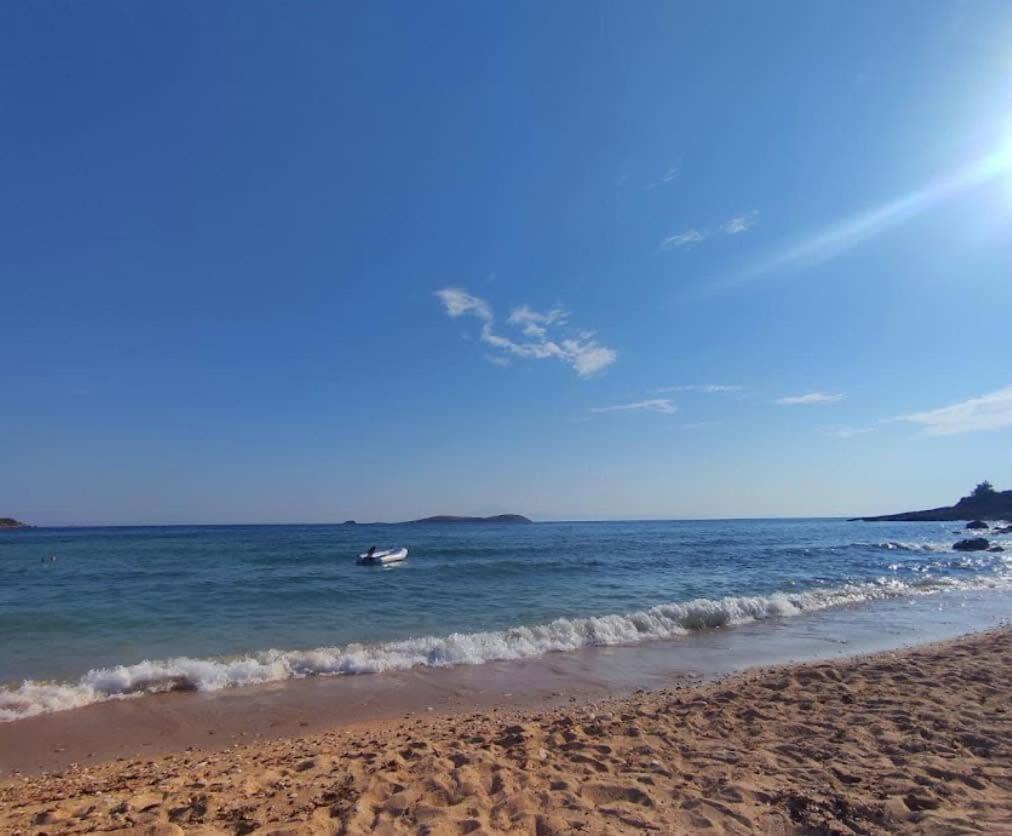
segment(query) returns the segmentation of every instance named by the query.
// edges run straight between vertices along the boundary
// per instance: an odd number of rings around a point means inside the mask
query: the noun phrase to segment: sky
[[[1012,5],[1000,2],[711,3],[469,2],[339,4],[242,2],[38,2],[0,5],[0,512],[37,524],[390,521],[440,513],[523,513],[540,520],[842,515],[889,512],[951,503],[983,479],[1012,489]]]

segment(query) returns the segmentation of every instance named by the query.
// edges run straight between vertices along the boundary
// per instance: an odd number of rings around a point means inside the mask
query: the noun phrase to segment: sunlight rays
[[[925,187],[878,206],[872,207],[822,229],[801,240],[790,244],[758,260],[720,284],[726,286],[736,285],[777,271],[812,267],[829,260],[889,230],[969,189],[1004,176],[1012,180],[1012,139],[997,152]]]

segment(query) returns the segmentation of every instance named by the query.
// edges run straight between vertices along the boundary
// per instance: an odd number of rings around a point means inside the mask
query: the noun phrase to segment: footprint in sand
[[[589,784],[581,789],[581,794],[597,806],[621,802],[634,804],[646,807],[655,807],[655,802],[647,793],[637,788],[618,785],[604,784]]]

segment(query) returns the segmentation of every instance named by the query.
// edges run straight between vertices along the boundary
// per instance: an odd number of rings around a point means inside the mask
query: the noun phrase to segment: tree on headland
[[[983,481],[977,485],[971,495],[974,499],[982,499],[990,496],[996,493],[996,492],[992,484],[988,481]]]

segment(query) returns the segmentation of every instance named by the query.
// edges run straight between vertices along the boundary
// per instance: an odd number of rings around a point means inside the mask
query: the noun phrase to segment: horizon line
[[[241,522],[99,523],[24,524],[20,527],[0,529],[11,532],[47,529],[116,528],[155,528],[290,527],[353,527],[357,526],[422,524],[428,522],[425,518],[411,520],[391,521],[334,521],[298,522]],[[834,519],[849,520],[859,519],[862,515],[833,514],[811,515],[767,515],[745,516],[645,517],[528,519],[530,524],[603,523],[638,522],[705,522],[771,520],[830,520]],[[438,521],[431,523],[439,525],[462,524],[481,524],[480,522],[452,523]],[[486,524],[497,524],[493,521]]]

